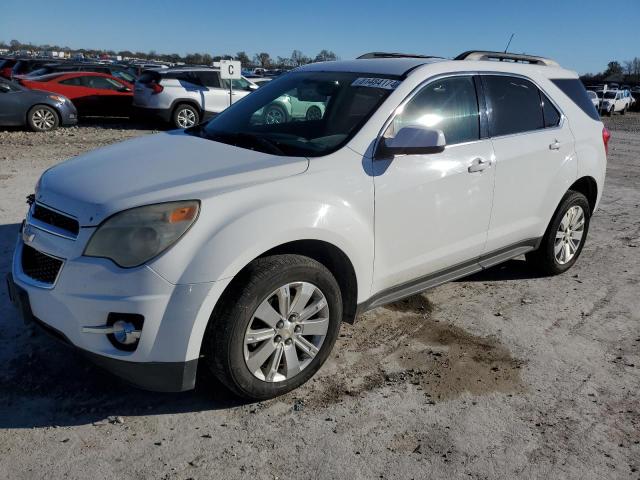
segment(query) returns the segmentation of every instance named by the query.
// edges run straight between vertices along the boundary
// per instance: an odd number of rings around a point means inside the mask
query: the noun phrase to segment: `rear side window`
[[[147,71],[142,73],[138,79],[138,83],[139,82],[143,84],[147,84],[155,82],[158,82],[160,79],[160,75],[155,72],[154,72]]]
[[[584,86],[579,79],[551,79],[552,82],[561,90],[586,114],[591,118],[599,121],[600,119],[598,112],[587,94]],[[601,92],[598,92],[598,96],[601,97]]]
[[[489,118],[490,136],[500,136],[536,130],[544,128],[544,121],[539,90],[532,82],[521,78],[507,76],[489,75],[482,77],[490,113]]]
[[[75,86],[84,86],[83,81],[82,83],[81,77],[74,77],[66,79],[60,81],[59,83],[61,84]]]
[[[549,99],[544,93],[540,92],[543,108],[544,124],[545,128],[555,127],[559,125],[561,117],[560,113],[558,111]]]

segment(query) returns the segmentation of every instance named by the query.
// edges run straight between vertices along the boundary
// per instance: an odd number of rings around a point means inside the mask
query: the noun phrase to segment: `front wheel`
[[[554,275],[562,273],[571,268],[578,258],[584,245],[588,231],[591,213],[589,204],[585,196],[581,192],[569,191],[564,197],[554,215],[537,250],[526,255],[527,261],[535,268],[548,275]]]
[[[54,130],[59,126],[59,119],[56,111],[51,107],[44,105],[35,105],[29,112],[27,116],[27,121],[29,126],[33,131],[42,132]]]
[[[215,312],[207,331],[203,350],[208,364],[212,371],[228,388],[241,397],[258,400],[272,398],[297,388],[311,378],[328,358],[337,337],[342,317],[342,298],[337,282],[329,270],[317,261],[298,255],[276,255],[259,259],[249,265],[223,300],[220,310]]]
[[[621,115],[626,115],[627,110],[627,106],[625,106],[621,112]]]

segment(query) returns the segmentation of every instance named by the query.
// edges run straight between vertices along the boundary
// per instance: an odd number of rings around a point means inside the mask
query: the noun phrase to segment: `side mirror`
[[[1,93],[5,93],[11,91],[11,89],[8,85],[4,84],[0,84],[0,91]]]
[[[400,129],[394,138],[388,139],[383,138],[379,145],[376,157],[383,158],[387,158],[402,154],[414,155],[438,153],[444,151],[446,144],[445,136],[442,130],[429,128],[420,126],[408,126]]]
[[[258,89],[259,88],[258,85],[253,84],[249,84],[246,89],[248,91],[254,91]]]
[[[119,87],[118,91],[124,93],[133,91],[131,89],[131,88],[125,86],[120,88]]]

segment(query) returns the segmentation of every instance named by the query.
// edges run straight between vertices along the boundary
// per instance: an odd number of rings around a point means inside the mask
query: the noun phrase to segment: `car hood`
[[[182,131],[173,131],[138,138],[96,150],[64,162],[46,171],[42,176],[37,187],[36,197],[39,202],[76,217],[82,226],[96,225],[115,212],[142,205],[177,200],[209,198],[221,193],[302,173],[308,168],[308,158],[278,156],[237,147],[186,134]]]

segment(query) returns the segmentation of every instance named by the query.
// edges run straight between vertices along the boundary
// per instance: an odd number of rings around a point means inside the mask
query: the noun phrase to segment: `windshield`
[[[604,98],[609,99],[614,99],[616,96],[616,92],[607,92],[604,94]]]
[[[270,82],[223,112],[207,124],[189,129],[187,133],[248,149],[257,150],[278,155],[315,157],[329,154],[344,145],[363,125],[400,82],[399,77],[355,73],[333,72],[292,72]]]

